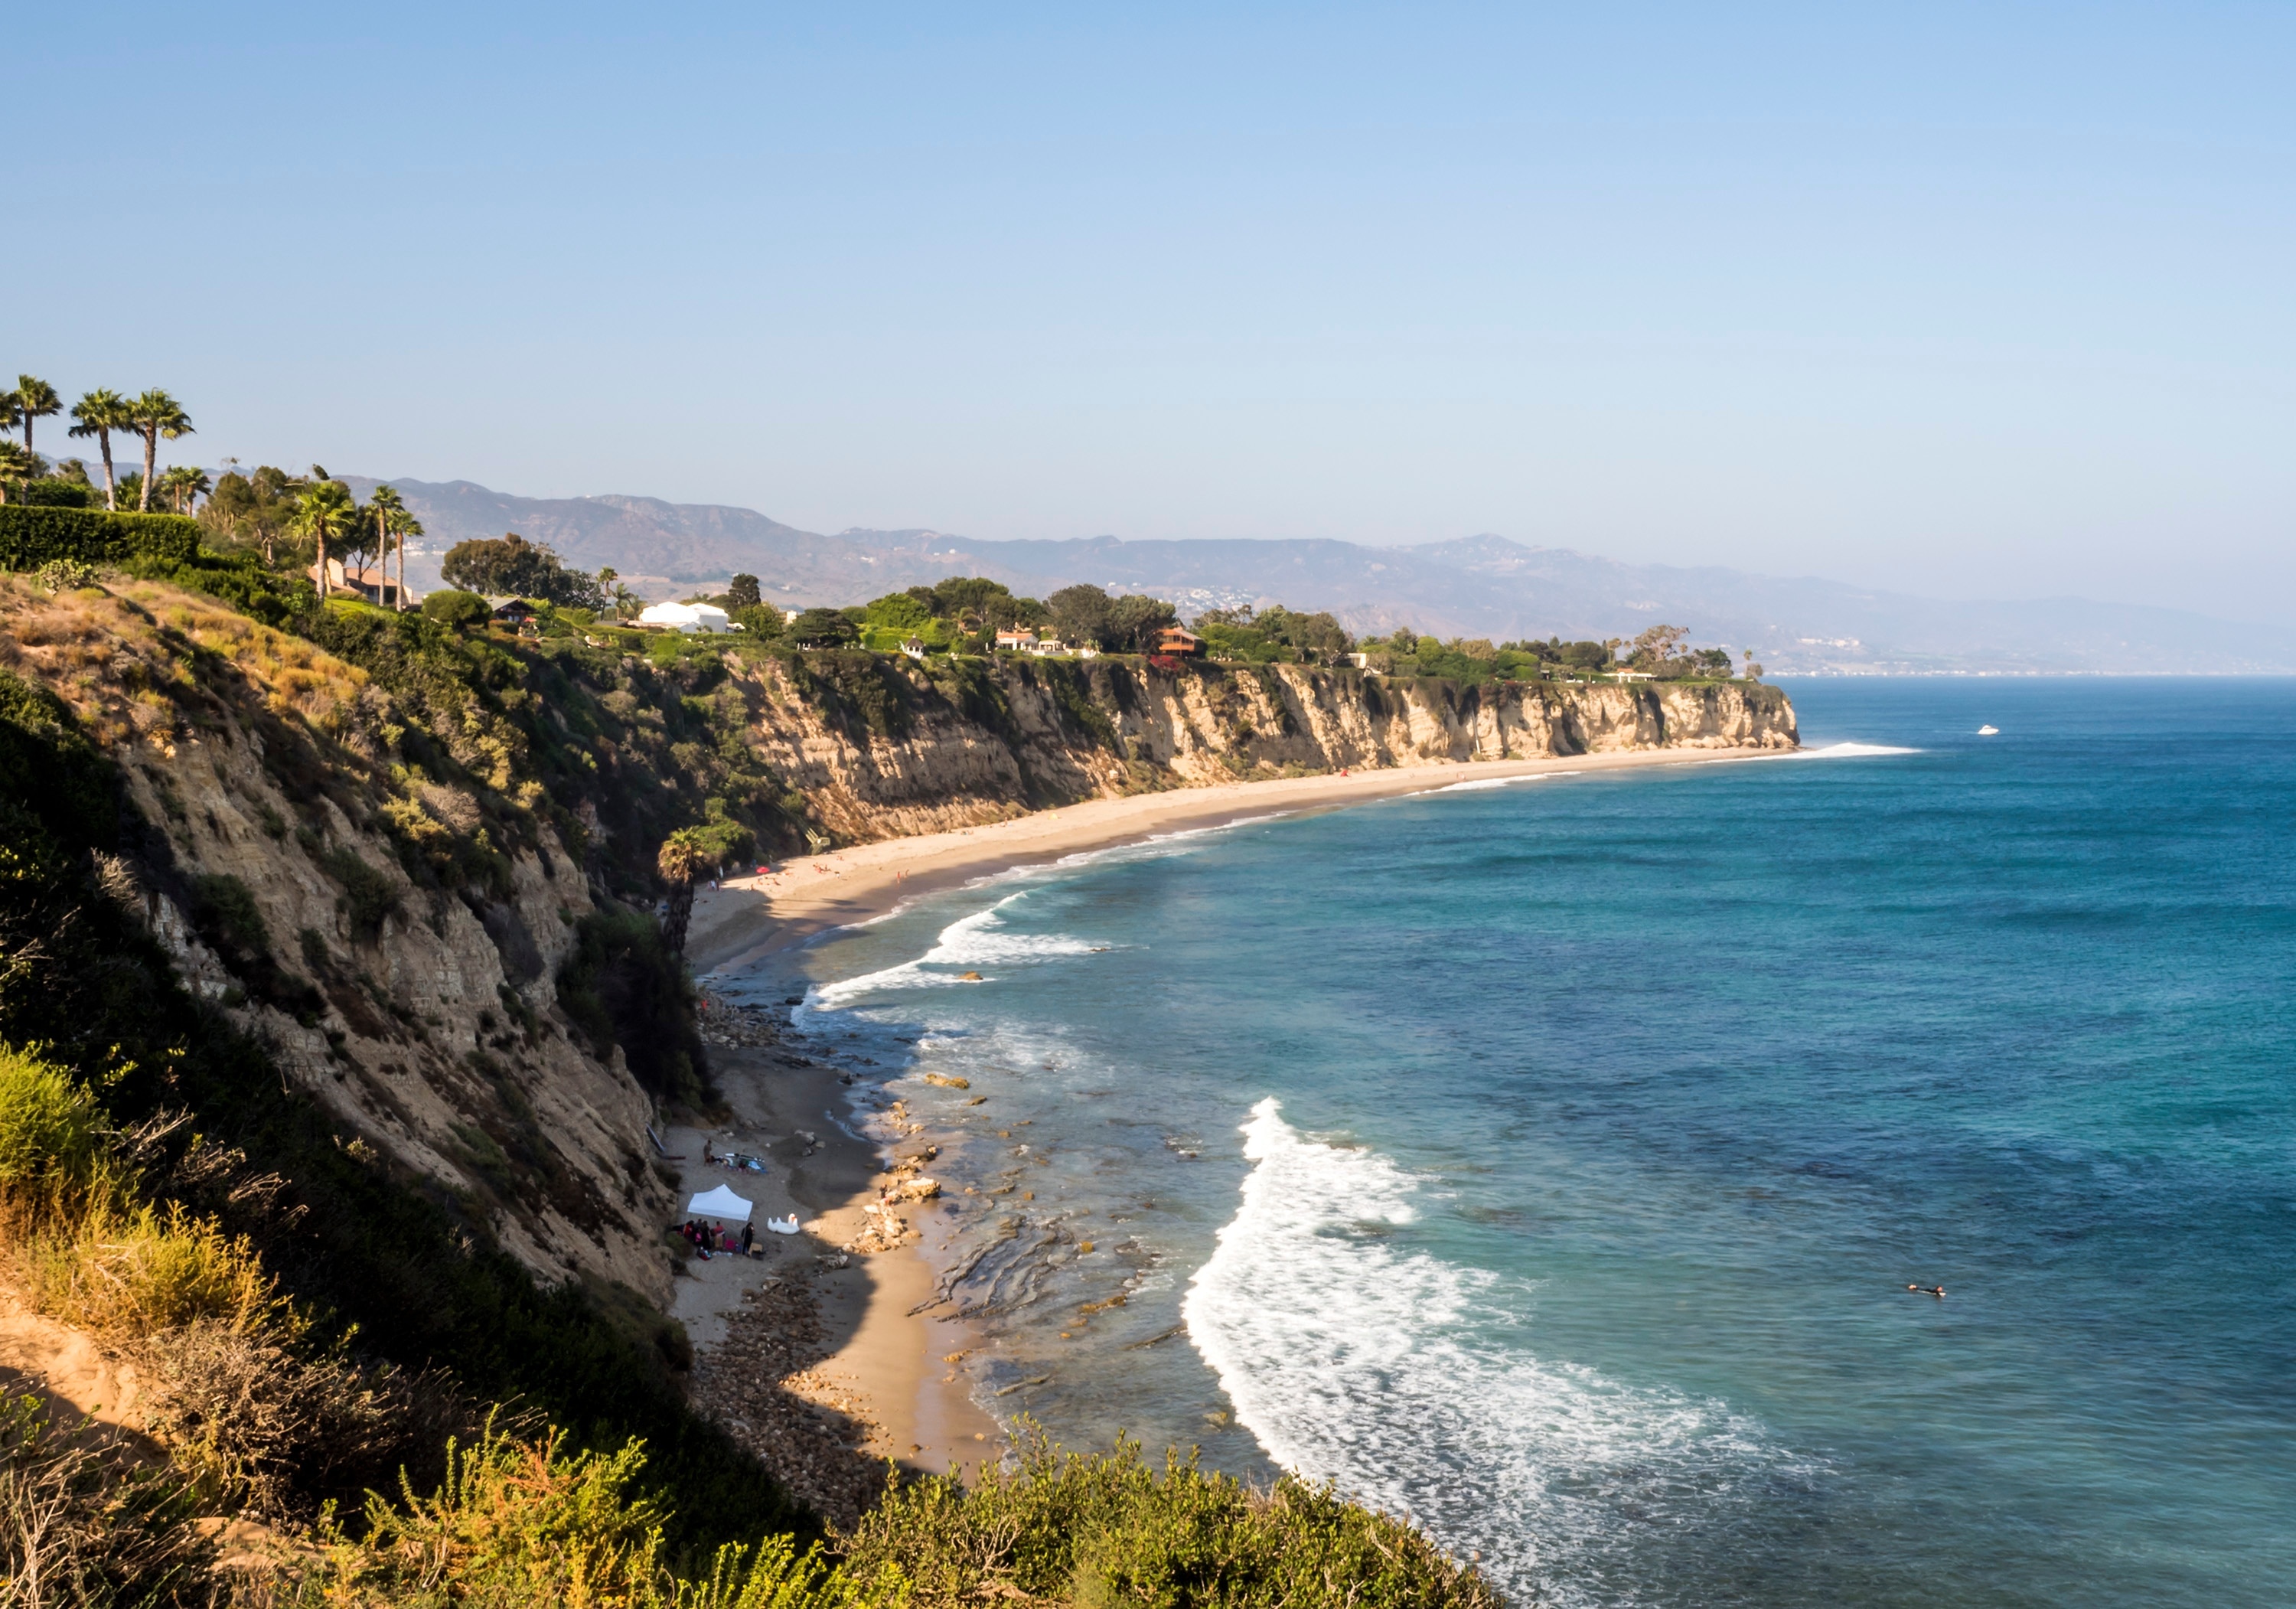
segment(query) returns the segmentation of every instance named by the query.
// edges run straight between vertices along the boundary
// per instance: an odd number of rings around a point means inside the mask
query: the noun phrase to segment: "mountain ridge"
[[[1719,565],[1643,565],[1486,533],[1386,548],[1329,538],[973,538],[925,528],[808,532],[748,508],[619,494],[572,498],[525,498],[463,480],[436,483],[390,478],[428,532],[410,554],[410,580],[436,586],[438,557],[455,541],[517,530],[586,570],[609,565],[652,597],[718,589],[734,572],[756,573],[767,597],[789,606],[849,603],[956,573],[980,573],[1035,596],[1078,582],[1168,597],[1186,614],[1246,603],[1332,612],[1360,634],[1408,628],[1442,636],[1607,638],[1665,623],[1688,627],[1695,641],[1748,651],[1773,674],[2285,674],[2296,672],[2296,634],[2169,609],[2065,597],[1972,603],[1931,599],[1811,577],[1775,578]],[[362,497],[381,482],[375,477],[343,477]]]

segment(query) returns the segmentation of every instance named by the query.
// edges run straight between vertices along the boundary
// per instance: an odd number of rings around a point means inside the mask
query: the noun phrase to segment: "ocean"
[[[1796,758],[1452,786],[1341,810],[1251,821],[996,877],[830,936],[734,989],[778,998],[796,967],[808,996],[795,1023],[825,1050],[866,1060],[944,1149],[928,1244],[985,1344],[964,1367],[981,1402],[1080,1449],[1128,1434],[1259,1481],[1291,1469],[1413,1518],[1522,1601],[1567,1605],[2283,1605],[2296,1602],[2296,683],[1980,679],[1792,683],[1807,750]]]

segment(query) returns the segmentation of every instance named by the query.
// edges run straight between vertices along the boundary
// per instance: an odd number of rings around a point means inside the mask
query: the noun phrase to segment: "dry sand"
[[[755,1014],[732,1030],[746,1044],[712,1046],[718,1076],[735,1115],[729,1129],[665,1135],[691,1194],[726,1182],[758,1203],[758,1219],[797,1211],[805,1233],[775,1237],[764,1260],[726,1257],[689,1264],[673,1307],[697,1346],[696,1394],[825,1515],[846,1521],[873,1495],[886,1457],[936,1471],[976,1465],[1003,1453],[1000,1427],[965,1394],[949,1361],[975,1343],[959,1326],[915,1312],[932,1296],[934,1276],[919,1238],[873,1254],[846,1254],[884,1177],[880,1147],[854,1135],[840,1071],[779,1043],[771,1020]],[[1274,814],[1318,810],[1481,779],[1779,757],[1773,750],[1650,751],[1546,759],[1448,763],[1179,790],[1086,802],[976,828],[877,842],[808,857],[696,893],[687,949],[696,975],[750,966],[824,930],[880,915],[903,899],[1001,870],[1166,833]],[[767,1157],[768,1173],[729,1172],[702,1162],[703,1143]],[[920,1229],[934,1209],[921,1203],[902,1211]]]

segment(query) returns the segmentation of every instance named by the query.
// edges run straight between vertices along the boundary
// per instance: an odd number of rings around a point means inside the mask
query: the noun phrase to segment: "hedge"
[[[195,520],[180,515],[137,513],[0,504],[0,569],[32,571],[53,560],[66,559],[88,563],[117,563],[138,556],[184,562],[197,554],[201,528]]]

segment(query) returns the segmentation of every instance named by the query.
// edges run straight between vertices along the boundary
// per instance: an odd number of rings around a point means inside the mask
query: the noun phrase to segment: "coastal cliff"
[[[1021,661],[938,666],[882,660],[874,669],[884,694],[866,705],[795,660],[729,657],[751,747],[805,796],[811,817],[837,837],[855,842],[973,825],[1086,798],[1352,768],[1659,750],[1793,749],[1798,740],[1792,705],[1778,688],[1744,682],[1617,685],[1496,683],[1478,686],[1431,678],[1398,679],[1294,664],[1159,669],[1135,661]]]
[[[1778,689],[1740,682],[1584,685],[1396,678],[1302,665],[1162,667],[1139,660],[911,659],[850,651],[761,653],[734,641],[657,640],[643,656],[596,643],[460,633],[414,617],[331,610],[276,630],[204,595],[149,579],[53,595],[19,577],[0,590],[0,660],[62,700],[114,765],[135,833],[102,869],[106,889],[165,949],[188,989],[245,1032],[335,1120],[541,1277],[619,1284],[662,1302],[672,1276],[660,1231],[676,1206],[646,1134],[656,1107],[705,1098],[707,1055],[652,918],[655,850],[674,829],[712,833],[721,856],[866,842],[1012,819],[1050,806],[1218,784],[1429,763],[1667,750],[1791,749],[1793,709]]]

